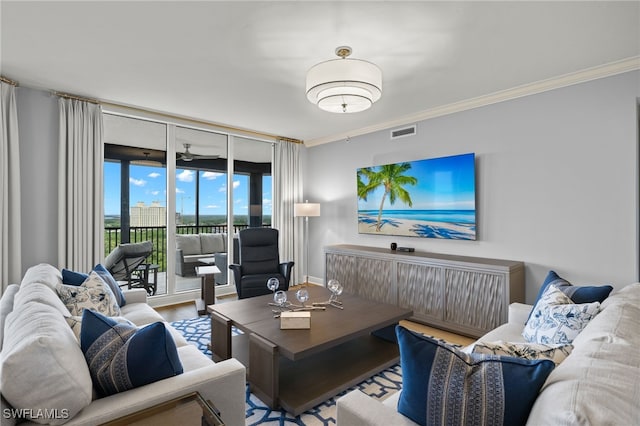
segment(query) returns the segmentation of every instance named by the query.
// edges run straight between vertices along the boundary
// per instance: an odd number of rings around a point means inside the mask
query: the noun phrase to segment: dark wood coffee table
[[[253,393],[272,408],[282,407],[292,414],[297,415],[371,376],[398,362],[399,352],[396,344],[373,336],[371,332],[396,323],[411,316],[413,311],[395,306],[366,300],[355,296],[343,294],[340,298],[344,305],[343,311],[329,306],[326,311],[312,311],[311,316],[311,328],[300,330],[280,330],[280,320],[273,317],[272,307],[267,304],[273,300],[271,295],[257,297],[208,306],[208,311],[211,315],[211,336],[213,359],[217,361],[235,357],[247,366],[247,378]],[[308,287],[310,294],[309,304],[327,300],[330,293],[326,288],[312,285]],[[233,325],[246,334],[232,338],[231,331]],[[294,292],[289,290],[287,299],[297,303]]]

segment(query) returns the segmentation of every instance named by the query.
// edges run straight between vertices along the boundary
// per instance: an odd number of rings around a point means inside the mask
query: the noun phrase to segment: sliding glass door
[[[175,185],[176,206],[175,247],[175,285],[176,292],[200,289],[201,279],[196,273],[197,266],[216,266],[221,270],[215,277],[216,285],[227,285],[226,268],[221,268],[227,249],[227,136],[209,131],[178,126],[175,133],[176,145],[176,162]]]
[[[152,241],[153,251],[146,261],[149,266],[148,270],[134,272],[138,274],[146,274],[149,282],[153,284],[152,294],[157,295],[167,294],[166,265],[167,206],[166,139],[166,124],[131,118],[105,115],[104,120],[105,157],[104,174],[105,256],[119,244]]]
[[[271,180],[273,151],[273,143],[225,134],[211,129],[191,127],[172,123],[106,113],[105,118],[105,255],[120,243],[152,240],[155,250],[146,262],[153,265],[149,280],[157,283],[154,297],[167,298],[163,303],[177,302],[199,297],[201,282],[195,271],[197,266],[214,265],[221,271],[215,277],[217,295],[234,293],[235,287],[227,265],[238,261],[237,235],[240,230],[249,227],[271,226],[272,198]]]

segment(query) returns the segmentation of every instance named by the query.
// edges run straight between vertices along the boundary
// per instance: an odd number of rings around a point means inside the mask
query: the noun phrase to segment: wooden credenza
[[[524,262],[441,254],[426,252],[402,252],[381,248],[352,245],[334,245],[325,247],[325,286],[329,279],[339,279],[345,292],[376,301],[393,304],[413,310],[412,320],[476,338],[506,322],[509,303],[524,302],[525,293],[524,272]]]

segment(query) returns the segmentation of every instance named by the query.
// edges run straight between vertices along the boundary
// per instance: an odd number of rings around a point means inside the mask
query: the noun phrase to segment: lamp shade
[[[315,217],[320,216],[320,203],[294,203],[294,217]]]
[[[370,108],[373,103],[380,99],[382,92],[382,73],[379,67],[368,61],[346,58],[352,51],[347,47],[337,48],[337,53],[342,59],[329,60],[313,66],[307,73],[306,86],[306,92],[308,100],[324,110],[337,113],[350,113],[362,111]]]

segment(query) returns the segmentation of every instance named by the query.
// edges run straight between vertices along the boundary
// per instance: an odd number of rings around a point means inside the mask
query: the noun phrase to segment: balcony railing
[[[142,227],[130,227],[129,240],[130,243],[149,241],[153,242],[153,251],[151,255],[148,259],[149,263],[159,264],[159,271],[166,271],[166,227],[162,226],[144,226]],[[220,225],[178,225],[176,228],[176,234],[220,233],[227,233],[227,225],[222,224]],[[117,227],[105,227],[105,255],[111,252],[116,246],[122,242],[121,228]],[[248,228],[250,225],[234,225],[234,233],[238,233],[240,230]],[[263,224],[263,227],[271,227],[267,224]],[[170,256],[171,260],[175,256]]]

